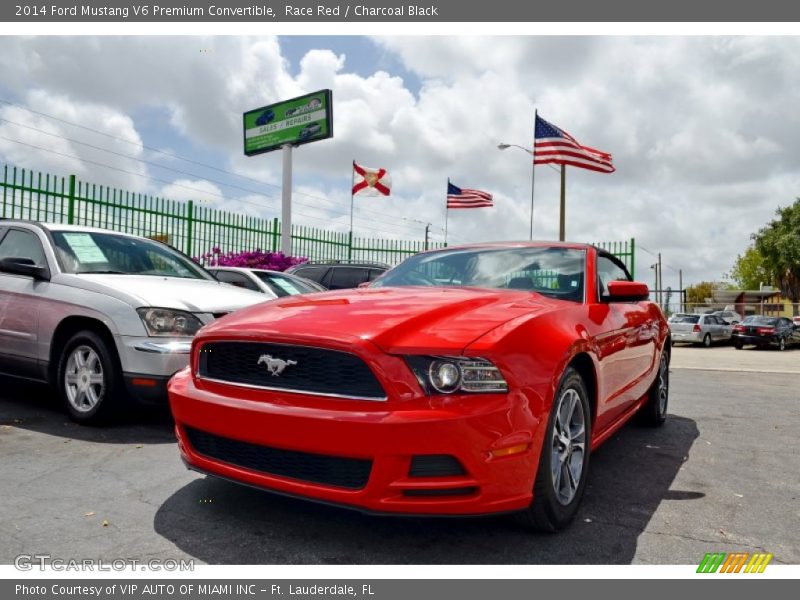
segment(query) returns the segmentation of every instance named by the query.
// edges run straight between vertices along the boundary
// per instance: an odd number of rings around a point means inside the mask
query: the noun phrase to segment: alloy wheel
[[[668,365],[666,353],[662,353],[659,367],[657,389],[659,415],[663,415],[666,413],[668,398],[669,377],[668,370]]]
[[[88,345],[80,345],[73,349],[68,358],[64,374],[64,381],[67,399],[74,409],[82,413],[88,412],[95,408],[103,397],[106,385],[102,364],[96,351]]]
[[[556,497],[559,503],[566,506],[572,501],[576,494],[581,481],[586,449],[586,425],[583,403],[576,389],[568,388],[561,395],[557,405],[552,434],[552,449],[551,462],[552,482]]]

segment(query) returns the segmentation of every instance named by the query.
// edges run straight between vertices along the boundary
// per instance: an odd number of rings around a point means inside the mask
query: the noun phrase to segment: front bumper
[[[127,391],[135,400],[145,403],[166,403],[167,398],[166,383],[172,375],[188,365],[192,340],[184,338],[166,338],[119,336],[116,341],[122,367],[125,386]]]
[[[168,389],[181,455],[189,468],[274,492],[352,507],[369,512],[436,515],[477,515],[522,510],[530,504],[541,444],[541,420],[531,415],[524,397],[515,393],[451,396],[445,400],[426,397],[403,401],[363,402],[306,396],[299,403],[297,395],[273,391],[247,390],[193,378],[187,368],[170,379]],[[234,447],[265,448],[269,452],[307,454],[327,458],[357,459],[372,462],[366,482],[358,489],[316,482],[242,466],[237,454],[230,454],[228,460],[199,452],[189,439],[199,431]],[[412,457],[446,455],[454,458],[464,467],[461,474],[417,476],[411,472]],[[491,451],[514,446],[525,450],[499,457]]]

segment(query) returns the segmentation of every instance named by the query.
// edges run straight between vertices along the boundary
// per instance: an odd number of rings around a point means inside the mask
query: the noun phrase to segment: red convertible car
[[[576,513],[587,479],[590,453],[636,413],[651,425],[664,423],[668,400],[669,328],[659,308],[648,300],[648,287],[631,279],[624,265],[612,255],[590,245],[533,242],[471,245],[427,252],[409,258],[365,288],[290,297],[246,308],[205,327],[194,339],[190,366],[172,377],[168,389],[181,452],[188,468],[259,488],[376,513],[458,515],[518,512],[523,523],[537,529],[554,531],[567,525]]]

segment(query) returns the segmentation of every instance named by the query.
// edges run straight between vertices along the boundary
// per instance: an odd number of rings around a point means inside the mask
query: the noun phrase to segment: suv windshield
[[[146,239],[106,233],[79,231],[52,231],[55,247],[65,272],[77,274],[100,273],[147,275],[196,279],[214,279],[200,267],[179,253],[159,243]]]
[[[516,248],[464,248],[419,254],[408,259],[372,283],[370,287],[409,286],[475,287],[499,289],[531,290],[547,296],[579,302],[583,302],[585,250],[559,247],[520,247]]]

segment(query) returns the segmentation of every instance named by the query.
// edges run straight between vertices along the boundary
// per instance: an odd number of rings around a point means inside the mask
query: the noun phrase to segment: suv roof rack
[[[349,265],[388,268],[392,268],[389,264],[377,261],[366,261],[351,259],[324,259],[320,260],[310,260],[299,264],[306,265],[319,265],[323,264],[334,265],[338,264],[345,265]]]

